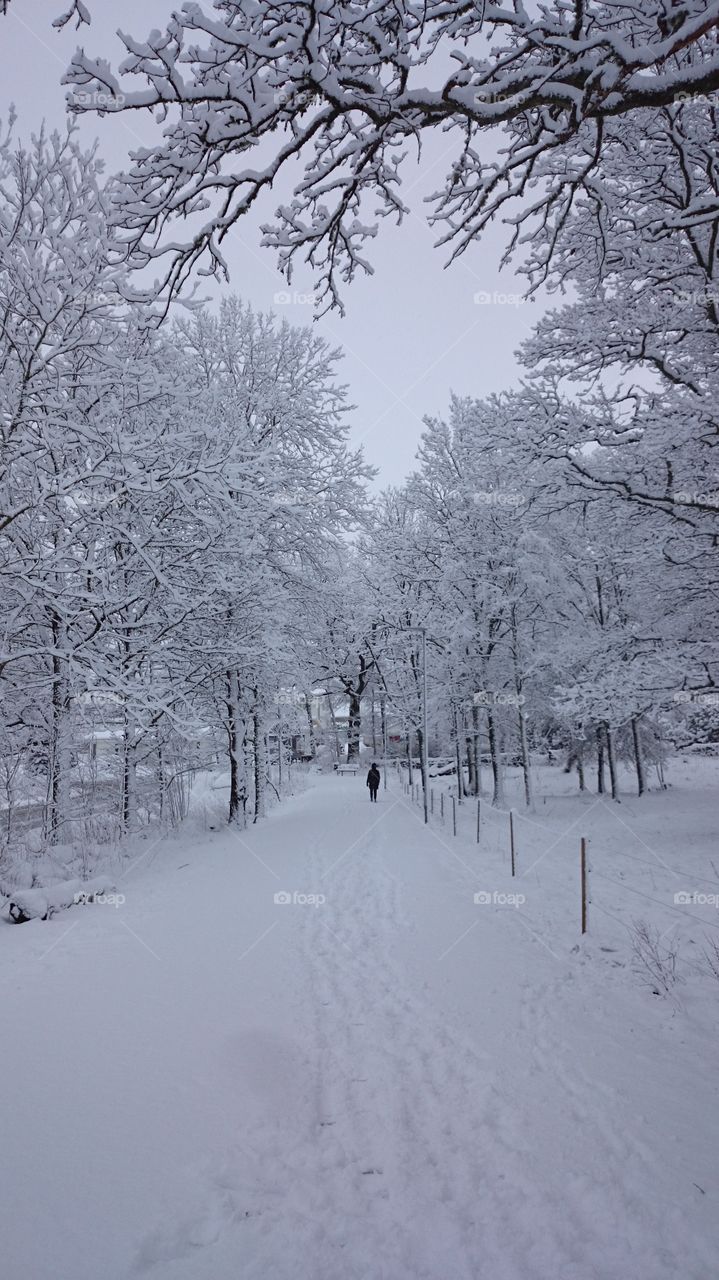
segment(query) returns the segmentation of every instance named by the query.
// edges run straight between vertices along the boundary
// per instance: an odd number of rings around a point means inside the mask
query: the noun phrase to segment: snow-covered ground
[[[363,779],[318,778],[259,825],[239,834],[190,821],[181,838],[146,844],[116,882],[124,901],[75,908],[46,921],[0,927],[3,1027],[0,1072],[5,1087],[0,1208],[0,1272],[10,1280],[236,1280],[709,1280],[716,1275],[719,1237],[716,1040],[719,982],[701,969],[710,938],[719,936],[719,862],[714,848],[716,761],[678,761],[670,771],[671,790],[614,806],[574,795],[542,797],[563,775],[547,769],[532,815],[516,817],[518,877],[509,876],[508,816],[485,808],[480,845],[475,844],[475,807],[463,806],[458,837],[435,816],[429,831],[395,779],[370,807]],[[678,949],[678,983],[657,997],[631,953],[633,920],[665,933],[659,948]],[[589,934],[579,934],[579,840],[590,838]]]

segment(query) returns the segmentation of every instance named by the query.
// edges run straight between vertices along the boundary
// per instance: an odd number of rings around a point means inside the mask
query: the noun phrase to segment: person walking
[[[377,793],[379,788],[381,777],[377,764],[373,762],[371,767],[368,772],[366,784],[369,789],[371,802],[377,802]]]

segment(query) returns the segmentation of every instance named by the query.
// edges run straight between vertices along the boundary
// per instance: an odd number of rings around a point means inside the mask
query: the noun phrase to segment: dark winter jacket
[[[379,770],[373,766],[368,772],[366,784],[368,787],[377,789],[380,783],[381,777]]]

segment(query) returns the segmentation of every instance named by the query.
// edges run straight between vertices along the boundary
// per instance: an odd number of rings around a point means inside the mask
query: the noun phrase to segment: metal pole
[[[384,789],[387,790],[387,735],[386,712],[386,703],[384,694],[382,694],[381,701],[381,710],[383,737],[384,771],[383,769],[384,781]]]
[[[422,627],[423,682],[423,719],[424,795],[424,821],[427,825],[429,820],[428,807],[428,792],[429,788],[428,767],[428,742],[427,719],[427,658],[426,629]]]

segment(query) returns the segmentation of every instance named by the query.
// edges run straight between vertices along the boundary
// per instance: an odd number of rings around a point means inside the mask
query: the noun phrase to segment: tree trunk
[[[612,800],[619,801],[618,783],[614,747],[613,736],[609,726],[605,721],[604,728],[608,763],[610,778]]]
[[[51,622],[53,643],[52,669],[53,679],[51,701],[51,732],[48,756],[48,801],[45,820],[45,833],[51,844],[61,843],[64,833],[64,826],[70,814],[70,701],[65,658],[58,652],[62,647],[64,630],[57,615],[53,613]]]
[[[332,695],[327,692],[328,706],[333,730],[335,747],[335,754],[337,763],[341,758],[341,749],[339,736],[339,732],[332,702]]]
[[[643,758],[639,728],[638,717],[633,717],[631,722],[634,752],[637,780],[638,796],[641,797],[644,793],[646,789],[646,784]]]
[[[253,716],[254,766],[255,801],[253,823],[257,823],[259,819],[265,815],[265,782],[267,767],[267,762],[262,711],[258,701],[256,701]]]
[[[278,704],[277,729],[278,761],[278,790],[281,794],[283,781],[283,730],[281,710]],[[271,760],[271,752],[270,754],[270,762]]]
[[[461,802],[464,792],[463,766],[462,762],[460,736],[457,710],[453,707],[453,735],[455,750],[455,764],[457,779],[457,799],[460,804]]]
[[[583,752],[583,749],[580,745],[576,759],[576,765],[578,777],[578,783],[580,792],[584,792],[586,788],[585,783],[585,778]]]
[[[526,720],[522,705],[518,705],[518,712],[519,735],[524,784],[525,800],[526,806],[530,808],[532,801],[532,790],[530,766],[526,727]]]
[[[525,699],[523,693],[523,665],[520,654],[519,633],[516,615],[516,608],[512,607],[512,644],[515,692],[517,700],[519,739],[523,776],[525,799],[526,806],[530,808],[532,801],[532,787],[526,725],[526,718],[523,710]]]
[[[312,707],[311,696],[306,693],[304,698],[308,727],[308,746],[311,759],[315,759],[316,755],[316,742],[312,714]]]
[[[602,733],[602,728],[600,725],[596,731],[597,753],[597,791],[599,795],[604,795],[606,790],[605,781],[605,760],[604,743]]]
[[[465,740],[467,757],[468,771],[468,790],[470,795],[477,796],[478,790],[476,768],[476,763],[474,755],[472,739],[471,735],[467,735]]]
[[[130,832],[137,812],[135,742],[135,729],[126,705],[123,717],[123,767],[122,790],[122,825],[125,832]]]
[[[159,792],[159,816],[161,822],[163,818],[165,809],[165,785],[164,762],[162,743],[159,741],[157,751],[157,776]]]
[[[493,798],[492,803],[496,806],[504,804],[503,768],[499,752],[497,729],[493,711],[491,707],[487,707],[487,714],[488,740],[493,780]]]
[[[482,792],[482,774],[480,740],[479,708],[473,704],[472,709],[472,728],[473,754],[476,783],[476,794],[479,796]]]
[[[239,684],[237,671],[228,672],[227,724],[230,766],[230,795],[228,820],[229,824],[245,823],[247,795],[244,750],[246,727],[244,719],[240,716],[239,697]]]
[[[360,753],[361,707],[360,697],[353,691],[349,696],[349,706],[347,752],[347,762],[358,760]]]

